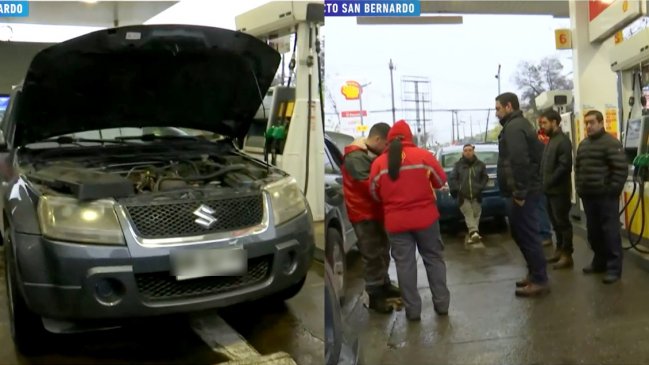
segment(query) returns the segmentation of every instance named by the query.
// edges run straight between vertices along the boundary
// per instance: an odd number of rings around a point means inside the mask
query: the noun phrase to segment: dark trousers
[[[593,259],[591,263],[593,268],[598,269],[606,269],[608,273],[621,276],[622,268],[623,254],[619,216],[619,201],[617,197],[600,196],[602,197],[582,197],[582,201],[587,221],[587,237],[594,255]]]
[[[418,272],[416,258],[416,251],[418,250],[422,258],[426,272],[435,308],[441,311],[447,311],[450,303],[450,295],[446,281],[446,266],[443,256],[443,244],[438,221],[423,230],[390,234],[393,256],[396,264],[398,279],[406,311],[409,316],[416,316],[420,314],[422,309],[422,302],[418,290],[417,282]]]
[[[538,218],[539,205],[541,202],[541,193],[531,193],[526,197],[524,205],[520,206],[514,202],[512,197],[506,198],[511,232],[512,237],[518,246],[527,264],[529,278],[532,283],[543,285],[548,282],[546,268],[546,262],[539,233]]]
[[[556,237],[556,241],[557,249],[567,254],[573,254],[573,227],[569,215],[571,207],[571,198],[569,194],[561,194],[559,195],[547,195],[547,209]]]
[[[379,292],[385,284],[390,283],[388,271],[390,262],[390,243],[386,232],[382,223],[377,221],[364,221],[352,224],[357,238],[357,245],[362,257],[364,268],[366,291],[370,294],[375,294]]]

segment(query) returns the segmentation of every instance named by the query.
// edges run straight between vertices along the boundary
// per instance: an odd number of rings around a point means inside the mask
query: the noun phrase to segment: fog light
[[[291,275],[296,271],[298,264],[297,257],[297,253],[294,251],[289,251],[286,257],[283,267],[283,272],[287,275]]]
[[[108,305],[112,306],[118,304],[121,300],[125,292],[125,288],[123,284],[119,281],[111,278],[101,279],[95,284],[95,295],[97,300],[104,305]]]

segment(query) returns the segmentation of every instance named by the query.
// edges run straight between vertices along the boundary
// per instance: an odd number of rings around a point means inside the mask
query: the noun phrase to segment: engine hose
[[[159,180],[168,180],[166,179],[174,180],[181,179],[187,181],[201,181],[213,179],[221,176],[231,172],[242,170],[248,167],[244,164],[234,164],[229,166],[226,166],[219,170],[209,174],[193,176],[181,177],[176,177],[162,178]]]

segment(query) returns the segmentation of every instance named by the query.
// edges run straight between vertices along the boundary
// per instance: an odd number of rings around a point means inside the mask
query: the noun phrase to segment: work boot
[[[553,265],[553,269],[559,269],[572,268],[574,263],[573,262],[572,256],[569,254],[564,253],[560,255],[560,259]]]
[[[547,263],[557,263],[560,259],[562,255],[562,251],[558,249],[556,249],[554,253],[551,257],[546,258]]]
[[[387,282],[383,288],[384,295],[388,298],[401,298],[401,292],[400,288],[390,282]]]
[[[394,307],[387,301],[387,297],[383,294],[372,294],[368,293],[369,297],[369,308],[377,312],[377,313],[386,314],[392,313]]]
[[[550,291],[549,285],[546,284],[542,285],[531,283],[524,287],[516,289],[515,295],[521,297],[529,297],[540,296],[546,294]]]
[[[521,288],[526,286],[530,284],[529,276],[526,277],[516,282],[516,286],[517,288]]]

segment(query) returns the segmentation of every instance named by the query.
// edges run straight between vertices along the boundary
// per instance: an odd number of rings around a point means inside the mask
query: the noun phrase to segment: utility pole
[[[422,109],[423,117],[423,135],[425,138],[423,144],[424,142],[424,148],[427,148],[428,136],[427,137],[426,122],[426,113],[425,113],[427,102],[425,95],[424,96],[423,105]]]
[[[451,127],[452,135],[452,143],[455,144],[455,112],[453,112],[451,113],[452,121],[451,119],[452,125],[452,129]]]
[[[419,91],[418,86],[419,82],[415,81],[415,96],[416,112],[416,116],[417,136],[417,146],[419,146],[420,142],[420,137],[421,137],[420,133],[421,131],[419,115]]]
[[[371,84],[371,82],[359,86],[361,87],[360,88],[359,97],[360,119],[360,125],[363,126],[363,115],[362,96],[364,88],[365,87]],[[361,131],[363,137],[365,136],[365,132],[363,131]]]
[[[501,66],[499,63],[497,73],[495,77],[498,81],[498,95],[502,94],[501,93]]]
[[[389,64],[390,73],[391,87],[391,96],[392,106],[393,126],[396,121],[396,112],[394,94],[393,69],[394,71],[395,67],[392,61],[392,59],[390,59]]]
[[[459,112],[455,111],[456,129],[456,135],[458,139],[459,142],[460,138],[460,132],[459,125],[460,127],[460,122],[459,118],[458,113]]]
[[[489,125],[489,121],[491,110],[492,109],[488,109],[487,112],[487,118],[486,122],[485,131],[484,141],[486,144],[488,137]]]
[[[430,81],[427,77],[413,76],[405,76],[402,80],[402,87],[403,97],[402,102],[404,103],[415,102],[415,117],[417,132],[416,130],[417,138],[417,145],[419,146],[421,142],[422,133],[420,113],[420,103],[425,110],[426,105],[429,99],[425,96],[430,93],[430,89],[427,93],[423,87],[428,84],[428,90],[430,87]],[[423,113],[424,121],[423,119],[424,126],[424,134],[426,129],[426,121],[425,112]],[[414,88],[410,88],[411,84],[413,84]]]
[[[472,115],[470,115],[470,132],[471,142],[473,142],[473,136],[474,138],[473,132],[472,125],[473,127],[472,119]]]

